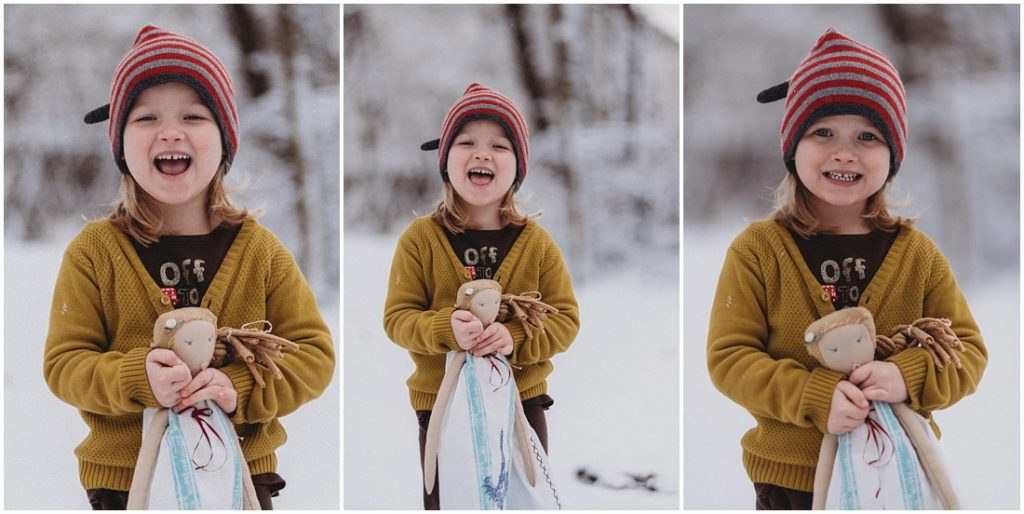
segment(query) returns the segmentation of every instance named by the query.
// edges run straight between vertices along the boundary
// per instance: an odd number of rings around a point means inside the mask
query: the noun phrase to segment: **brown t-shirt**
[[[861,295],[867,287],[896,238],[899,232],[887,232],[876,230],[867,234],[853,235],[841,235],[821,234],[805,239],[790,231],[808,267],[821,285],[823,290],[830,295],[834,306],[837,310],[847,307],[857,306]]]
[[[523,230],[524,226],[509,225],[501,229],[495,230],[466,230],[459,234],[454,234],[445,229],[445,233],[456,254],[462,263],[472,279],[492,279],[509,250]]]
[[[172,301],[174,308],[199,306],[204,295],[231,245],[241,228],[241,224],[233,225],[222,224],[208,234],[184,236],[170,235],[161,236],[158,242],[144,247],[132,238],[132,244],[149,274],[161,289]]]

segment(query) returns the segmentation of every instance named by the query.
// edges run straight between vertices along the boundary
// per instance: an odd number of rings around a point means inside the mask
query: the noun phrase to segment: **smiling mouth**
[[[192,160],[188,155],[176,153],[158,155],[153,161],[154,167],[162,174],[174,176],[182,174],[190,168]]]
[[[859,180],[862,176],[861,174],[852,172],[847,172],[827,171],[822,174],[830,180],[845,183],[853,183]]]
[[[467,175],[470,182],[475,185],[486,185],[492,182],[494,178],[494,172],[489,170],[478,168],[473,168],[468,171]]]

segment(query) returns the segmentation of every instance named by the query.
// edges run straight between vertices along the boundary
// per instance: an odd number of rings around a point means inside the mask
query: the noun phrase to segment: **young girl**
[[[320,316],[313,294],[288,250],[245,210],[236,208],[225,193],[223,181],[238,148],[238,124],[232,83],[219,59],[199,42],[149,25],[142,30],[114,72],[109,104],[86,115],[87,124],[107,120],[114,158],[121,173],[120,198],[108,218],[88,223],[67,247],[56,283],[44,358],[44,374],[53,393],[78,409],[90,432],[76,450],[81,482],[94,509],[124,508],[141,442],[143,409],[164,406],[179,412],[203,400],[214,400],[233,421],[261,503],[266,510],[285,482],[276,472],[276,450],[287,437],[279,419],[322,393],[333,375],[334,354],[330,332]],[[273,333],[298,343],[300,350],[278,362],[283,379],[265,375],[266,388],[258,386],[244,363],[204,370],[193,379],[188,369],[169,349],[150,349],[154,322],[161,314],[186,305],[209,308],[224,326],[239,327],[252,321],[269,320]]]
[[[466,350],[478,357],[496,352],[509,356],[528,420],[547,450],[547,432],[544,411],[554,403],[547,393],[546,377],[552,372],[551,357],[567,349],[579,329],[578,310],[569,274],[559,249],[549,234],[529,217],[519,213],[513,197],[526,176],[529,152],[527,124],[517,105],[500,94],[479,84],[471,84],[444,117],[440,139],[423,144],[423,150],[438,149],[439,168],[443,185],[443,198],[432,215],[415,219],[399,239],[392,265],[384,314],[385,329],[390,338],[408,351],[417,368],[407,382],[411,403],[418,416],[421,465],[430,414],[445,371],[445,355],[452,350]],[[469,311],[453,309],[460,284],[482,278],[497,280],[505,293],[540,292],[544,301],[560,311],[544,320],[544,331],[529,338],[520,322],[492,323],[485,329]],[[428,495],[424,489],[424,508],[438,509],[438,486]]]
[[[928,419],[934,410],[948,407],[976,389],[988,357],[977,326],[946,258],[929,238],[915,229],[910,221],[890,213],[885,191],[901,164],[907,143],[905,93],[897,71],[881,53],[830,29],[822,36],[788,82],[761,92],[759,102],[787,98],[781,132],[783,157],[789,173],[779,187],[777,206],[770,219],[753,223],[731,244],[723,266],[711,315],[708,342],[708,365],[714,386],[751,412],[758,424],[742,438],[743,463],[757,493],[757,509],[809,509],[819,448],[824,434],[847,432],[865,421],[869,400],[905,402]],[[949,366],[938,372],[926,350],[916,348],[861,366],[849,376],[822,368],[804,348],[804,329],[815,320],[838,309],[859,304],[874,315],[878,333],[890,334],[894,327],[924,317],[948,318],[965,347],[962,370]]]

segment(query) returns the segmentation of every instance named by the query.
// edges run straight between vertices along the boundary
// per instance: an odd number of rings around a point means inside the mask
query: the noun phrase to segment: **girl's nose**
[[[490,161],[491,157],[490,153],[482,149],[480,149],[475,151],[473,155],[474,159]]]
[[[837,162],[852,162],[856,161],[856,154],[851,150],[847,144],[843,143],[837,143],[832,150],[832,159]]]
[[[159,131],[158,136],[162,141],[179,141],[184,138],[184,134],[180,126],[176,123],[169,121],[162,124]]]

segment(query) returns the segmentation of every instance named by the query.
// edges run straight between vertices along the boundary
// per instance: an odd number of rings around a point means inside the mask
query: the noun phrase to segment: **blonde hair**
[[[810,200],[811,192],[804,186],[795,173],[788,173],[775,190],[775,205],[771,218],[804,238],[808,238],[823,233],[827,233],[831,228],[822,225],[811,209]],[[913,223],[913,219],[895,214],[890,210],[896,206],[891,206],[886,197],[886,192],[892,180],[887,180],[880,190],[868,198],[861,216],[870,229],[891,232]]]
[[[143,190],[129,173],[122,173],[118,199],[113,210],[107,218],[141,245],[145,246],[157,242],[164,233],[164,223],[153,207],[151,197]],[[235,225],[256,217],[260,212],[250,213],[247,209],[234,206],[229,197],[229,193],[224,184],[224,178],[230,166],[225,160],[218,168],[207,189],[206,202],[209,217],[223,223]]]
[[[464,202],[458,195],[449,181],[444,180],[443,195],[431,217],[433,221],[441,225],[454,234],[458,234],[468,229],[472,228],[470,216],[466,211]],[[532,219],[539,217],[541,213],[526,215],[519,212],[514,199],[516,187],[512,187],[505,193],[499,208],[499,220],[503,226],[507,225],[522,226],[528,223]]]

